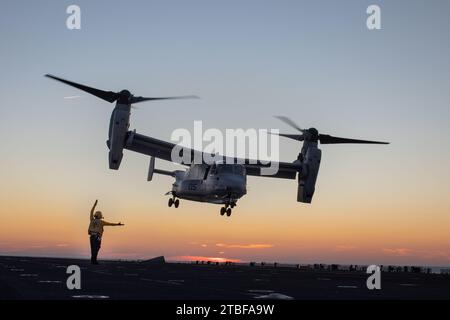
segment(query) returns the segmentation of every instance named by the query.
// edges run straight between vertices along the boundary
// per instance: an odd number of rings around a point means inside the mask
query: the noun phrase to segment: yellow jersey
[[[96,234],[102,236],[104,230],[104,226],[113,226],[117,225],[117,224],[104,221],[105,220],[93,218],[90,223],[89,225],[88,232],[89,235]]]

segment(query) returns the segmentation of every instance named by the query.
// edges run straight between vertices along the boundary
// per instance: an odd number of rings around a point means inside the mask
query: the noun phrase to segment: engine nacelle
[[[111,115],[109,131],[109,140],[106,142],[110,150],[109,153],[109,168],[116,170],[119,168],[123,155],[123,149],[126,141],[127,133],[129,128],[130,110],[130,106],[128,105],[117,104]]]
[[[303,158],[302,171],[298,175],[298,188],[297,201],[305,203],[311,203],[314,194],[316,182],[320,166],[321,158],[321,150],[317,148],[317,144],[309,145]]]

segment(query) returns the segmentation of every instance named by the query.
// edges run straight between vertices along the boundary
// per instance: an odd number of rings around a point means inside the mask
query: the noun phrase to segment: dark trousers
[[[97,263],[97,256],[101,246],[101,238],[99,235],[93,234],[94,235],[90,235],[91,257],[91,263]]]

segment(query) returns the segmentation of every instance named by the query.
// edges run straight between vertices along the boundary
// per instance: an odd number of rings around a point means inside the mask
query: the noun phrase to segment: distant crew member
[[[88,233],[90,237],[91,255],[91,264],[98,264],[97,257],[99,251],[101,246],[101,241],[104,229],[103,226],[121,226],[125,225],[121,223],[110,223],[103,220],[103,216],[101,211],[97,211],[94,213],[96,207],[99,200],[96,200],[90,212],[90,223]]]

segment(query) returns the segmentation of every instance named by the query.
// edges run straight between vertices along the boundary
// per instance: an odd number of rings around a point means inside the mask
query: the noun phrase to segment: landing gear
[[[179,199],[175,199],[175,197],[171,197],[173,198],[169,198],[168,202],[168,206],[171,207],[173,206],[171,205],[174,205],[176,209],[177,208],[178,208],[180,203]]]
[[[225,207],[221,207],[220,211],[220,215],[223,216],[224,216],[226,212],[226,214],[228,217],[231,216],[231,208],[227,207],[229,208]]]
[[[220,209],[220,215],[223,216],[226,214],[228,218],[229,217],[230,217],[232,213],[232,207],[233,209],[236,205],[236,202],[231,202],[225,203],[225,206]]]

